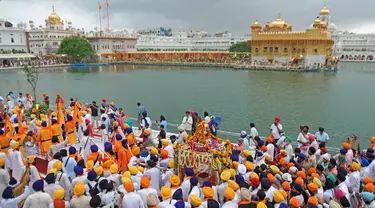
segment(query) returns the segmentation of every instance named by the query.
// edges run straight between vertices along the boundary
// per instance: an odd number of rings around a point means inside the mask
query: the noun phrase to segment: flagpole
[[[99,2],[99,17],[100,25],[99,36],[101,36],[102,30],[102,25],[101,10],[102,8]]]
[[[107,18],[107,31],[109,32],[110,25],[109,24],[109,14],[108,7],[109,5],[108,0],[106,0],[106,4]]]

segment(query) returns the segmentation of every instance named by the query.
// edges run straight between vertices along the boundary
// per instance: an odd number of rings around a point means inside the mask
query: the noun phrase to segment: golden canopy
[[[48,24],[57,25],[63,25],[63,21],[61,21],[60,17],[53,11],[48,17],[47,22]]]
[[[292,26],[289,24],[280,17],[280,14],[275,21],[271,22],[270,27],[271,28],[288,28]]]
[[[254,21],[256,22],[253,22],[252,26],[251,24],[251,29],[262,29],[262,27],[258,20]]]
[[[330,11],[325,5],[324,8],[320,10],[320,15],[329,15],[330,13]]]
[[[323,24],[322,23],[319,17],[317,17],[314,22],[313,25],[314,29],[315,27],[319,27]]]

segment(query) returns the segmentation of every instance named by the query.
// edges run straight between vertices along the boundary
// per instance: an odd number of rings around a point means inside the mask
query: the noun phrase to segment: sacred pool
[[[164,115],[170,124],[180,124],[186,110],[194,110],[202,117],[204,111],[223,117],[219,128],[224,131],[239,133],[242,129],[248,131],[250,122],[254,122],[261,136],[269,135],[269,128],[275,116],[279,116],[285,132],[295,140],[299,132],[299,125],[308,125],[312,133],[316,132],[321,125],[330,136],[329,147],[337,147],[351,135],[356,134],[362,142],[361,147],[367,146],[369,142],[369,137],[374,134],[375,98],[374,94],[375,64],[367,63],[340,63],[339,72],[335,73],[296,73],[260,71],[237,71],[229,69],[163,67],[131,66],[126,65],[80,68],[60,68],[42,69],[37,89],[39,100],[43,91],[49,94],[52,102],[54,102],[55,94],[60,93],[67,102],[70,97],[77,97],[81,100],[88,102],[95,100],[99,103],[102,97],[115,101],[117,106],[122,107],[130,117],[136,117],[137,108],[136,103],[139,101],[144,104],[152,120],[158,120],[160,115]],[[14,93],[32,91],[21,70],[8,70],[0,69],[0,95],[4,97],[10,90]],[[222,138],[230,137],[233,142],[237,135],[221,133]],[[169,126],[168,131],[176,132],[176,127]]]

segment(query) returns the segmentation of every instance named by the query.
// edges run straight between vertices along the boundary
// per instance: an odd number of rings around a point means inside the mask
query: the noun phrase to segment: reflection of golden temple
[[[332,55],[332,47],[334,42],[331,38],[331,36],[327,29],[330,11],[325,6],[320,12],[320,14],[314,21],[311,28],[304,31],[292,31],[292,25],[288,24],[279,14],[276,20],[265,24],[264,29],[257,19],[251,26],[252,38],[249,42],[252,48],[252,65],[260,65],[277,64],[284,65],[302,65],[306,67],[319,68],[326,66],[328,59],[330,59]]]

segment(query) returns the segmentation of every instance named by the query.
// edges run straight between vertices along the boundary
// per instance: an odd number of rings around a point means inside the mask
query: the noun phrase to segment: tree
[[[237,43],[232,45],[229,49],[230,52],[251,52],[251,47],[249,43],[247,42],[239,42]]]
[[[57,51],[57,54],[65,54],[69,56],[71,60],[71,61],[80,62],[80,61],[88,56],[95,54],[95,51],[93,51],[89,42],[85,39],[81,37],[75,36],[71,36],[69,37],[65,37],[62,41]]]
[[[24,72],[26,76],[26,80],[28,81],[32,88],[33,92],[34,99],[36,102],[36,90],[37,84],[39,77],[39,73],[38,68],[33,65],[34,66],[24,66],[23,68],[23,72]]]

